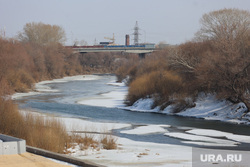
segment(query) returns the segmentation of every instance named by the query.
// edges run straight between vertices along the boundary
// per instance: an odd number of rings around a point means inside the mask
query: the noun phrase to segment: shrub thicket
[[[149,73],[136,78],[134,81],[132,81],[130,85],[128,94],[127,99],[129,103],[127,104],[131,105],[137,100],[141,98],[145,98],[151,95],[154,99],[155,97],[155,102],[160,103],[166,101],[168,101],[170,97],[171,98],[173,99],[175,94],[180,90],[182,89],[182,81],[180,77],[172,72],[168,71],[153,71]],[[159,99],[164,99],[163,101]]]
[[[201,92],[216,94],[220,98],[229,100],[234,103],[243,102],[250,108],[250,77],[249,73],[250,67],[250,12],[236,9],[222,9],[224,10],[215,11],[204,15],[201,20],[202,27],[197,34],[196,40],[175,46],[170,46],[160,51],[155,52],[151,55],[140,61],[138,66],[130,65],[125,68],[121,66],[117,73],[122,73],[122,76],[129,76],[131,83],[129,86],[128,103],[130,105],[140,98],[144,98],[148,96],[159,97],[154,99],[156,104],[171,104],[173,95],[176,102],[178,102],[178,110],[187,106],[193,106],[190,102],[186,103],[189,98],[193,99]],[[132,74],[125,69],[133,68]],[[172,75],[168,77],[164,77],[166,72]],[[179,79],[174,79],[174,77],[178,76]]]

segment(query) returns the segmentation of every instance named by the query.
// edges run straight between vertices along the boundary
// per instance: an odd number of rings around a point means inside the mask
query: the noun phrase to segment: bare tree
[[[64,29],[59,26],[55,25],[51,25],[42,23],[41,22],[37,23],[31,22],[33,23],[28,23],[24,26],[23,31],[24,32],[19,33],[19,38],[21,41],[34,43],[40,45],[48,45],[54,43],[59,43],[63,44],[64,43],[66,39]]]
[[[246,54],[247,42],[249,37],[250,23],[250,12],[248,11],[236,9],[224,9],[222,10],[214,11],[204,15],[203,16],[200,21],[202,26],[200,30],[201,31],[198,31],[196,35],[197,39],[207,40],[211,40],[214,42],[214,46],[220,49],[221,53],[229,55],[230,54],[234,54],[234,52],[239,52],[242,54]]]
[[[168,47],[168,63],[171,69],[177,70],[183,73],[194,73],[196,70],[197,66],[201,61],[204,55],[204,51],[205,52],[210,49],[210,45],[209,42],[187,42],[183,44],[182,44],[177,47],[176,46],[172,47]]]
[[[222,10],[214,11],[207,14],[204,14],[200,21],[202,26],[200,30],[197,34],[200,37],[207,39],[211,39],[226,38],[228,39],[233,38],[235,39],[241,37],[249,30],[250,22],[250,15],[249,11],[242,10],[236,9],[224,9]]]
[[[171,47],[173,48],[169,48],[169,60],[168,62],[171,68],[178,69],[180,70],[181,69],[185,71],[192,72],[195,70],[195,66],[196,58],[192,56],[194,59],[192,60],[190,56],[187,54],[186,54],[184,50],[183,50],[179,47]]]
[[[204,58],[203,62],[197,72],[198,77],[203,80],[211,90],[215,90],[220,95],[231,100],[235,102],[244,101],[250,108],[250,96],[249,92],[250,88],[250,77],[249,73],[250,67],[250,44],[249,46],[250,38],[250,13],[249,11],[234,9],[224,9],[222,10],[216,11],[203,15],[201,22],[202,27],[201,27],[200,31],[196,34],[198,38],[204,41],[208,40],[212,43],[213,49],[211,51],[209,56]]]

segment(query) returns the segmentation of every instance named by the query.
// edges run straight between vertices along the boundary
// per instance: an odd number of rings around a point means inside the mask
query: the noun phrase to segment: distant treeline
[[[162,50],[154,52],[153,54],[138,62],[132,61],[124,64],[116,72],[119,79],[128,78],[129,90],[126,103],[131,105],[140,98],[153,98],[155,103],[152,107],[159,106],[163,109],[170,104],[175,104],[175,113],[189,107],[194,106],[194,102],[199,93],[211,93],[216,94],[219,99],[226,99],[234,103],[243,102],[250,108],[250,11],[234,9],[222,9],[224,10],[214,11],[204,15],[201,19],[201,29],[197,32],[194,40],[177,46],[169,46]]]
[[[119,67],[121,62],[124,61],[126,56],[128,57],[132,55],[125,55],[109,53],[92,53],[84,54],[74,53],[71,49],[63,47],[62,42],[64,42],[65,36],[64,30],[59,26],[43,24],[44,23],[29,23],[24,26],[23,32],[19,34],[17,39],[8,39],[0,38],[0,87],[1,91],[5,91],[0,95],[16,92],[25,92],[31,89],[35,82],[51,79],[80,74],[97,73],[112,73]]]

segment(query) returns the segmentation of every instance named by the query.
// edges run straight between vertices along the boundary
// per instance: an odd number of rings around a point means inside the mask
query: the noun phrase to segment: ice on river
[[[250,143],[250,136],[242,135],[238,135],[226,132],[218,131],[219,130],[205,129],[192,129],[194,130],[185,131],[188,133],[198,135],[214,137],[225,137],[225,138],[240,142],[246,143]]]
[[[106,84],[116,86],[113,91],[94,96],[87,99],[82,99],[77,101],[78,105],[79,104],[94,106],[105,107],[112,108],[123,107],[125,106],[124,101],[127,94],[128,89],[127,86],[124,85],[124,83],[118,83],[114,81]]]
[[[207,145],[214,146],[215,143],[217,147],[218,146],[236,146],[240,143],[234,141],[222,139],[215,138],[203,136],[189,134],[177,132],[170,132],[163,134],[170,137],[172,137],[180,139],[188,140],[192,141],[205,142]]]
[[[65,77],[60,79],[56,79],[44,81],[39,82],[35,84],[34,89],[34,90],[27,93],[16,93],[12,95],[12,99],[19,99],[26,96],[31,96],[39,94],[45,92],[45,93],[52,92],[58,92],[58,90],[54,89],[53,89],[46,84],[59,83],[63,83],[67,82],[72,81],[96,80],[100,79],[100,76],[96,75],[76,75],[78,76]]]
[[[117,136],[118,149],[114,150],[106,150],[102,149],[98,150],[92,149],[82,151],[77,147],[71,150],[73,151],[72,156],[92,161],[96,163],[108,166],[150,166],[155,167],[159,166],[180,167],[184,166],[188,167],[192,167],[192,147],[178,145],[162,144],[147,142],[135,141]],[[167,129],[172,127],[165,125],[145,125],[129,130],[123,130],[121,133],[140,135],[155,133],[161,133],[167,136],[181,139],[181,142],[191,144],[209,146],[237,146],[238,142],[249,143],[249,136],[240,135],[219,131],[204,129],[197,129],[186,127],[176,127],[177,130],[169,132]],[[96,122],[88,120],[73,118],[64,118],[60,117],[59,119],[66,125],[68,131],[85,131],[98,133],[109,132],[114,129],[127,128],[131,127],[133,125],[128,124],[105,122]],[[95,96],[90,99],[83,99],[78,102],[82,104],[107,107],[118,107],[123,105],[123,101],[127,93],[127,87],[122,84],[123,83],[110,82],[109,85],[115,86],[113,91]],[[212,108],[215,102],[213,99],[203,99],[205,104],[197,103],[197,110],[186,110],[189,114],[198,112],[198,109],[203,109],[207,115],[212,116],[211,110],[216,111],[222,111],[223,110],[215,110],[225,103],[222,102]],[[59,82],[66,82],[74,80],[96,80],[99,76],[92,75],[84,76],[67,77],[63,79],[43,82],[38,85],[37,89],[42,92],[48,91],[49,89],[45,87],[39,87],[39,85],[46,86],[50,83]],[[152,110],[148,104],[153,102],[149,98],[138,102],[135,107],[130,108],[136,110],[139,108],[143,111],[148,111],[147,109],[151,110],[150,112],[158,112],[157,108]],[[167,113],[169,108],[162,112]],[[48,115],[44,115],[42,116],[51,117]],[[250,155],[249,151],[245,152]],[[32,92],[36,94],[40,92]],[[198,148],[198,149],[202,150],[204,149]]]
[[[170,127],[170,125],[148,125],[144,126],[140,126],[136,128],[131,130],[127,130],[121,131],[121,133],[128,134],[144,135],[148,134],[159,133],[164,133],[169,132],[165,129],[163,128],[166,127]]]

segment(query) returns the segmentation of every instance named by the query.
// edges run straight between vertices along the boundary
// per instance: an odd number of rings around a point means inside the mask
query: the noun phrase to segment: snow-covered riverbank
[[[195,107],[191,108],[185,110],[175,114],[175,115],[187,117],[192,117],[199,118],[207,120],[215,120],[233,123],[240,124],[246,124],[250,125],[250,112],[247,112],[247,108],[244,103],[233,104],[225,100],[217,100],[215,96],[213,95],[201,95],[199,97],[195,103]],[[171,105],[167,107],[163,110],[161,112],[160,107],[158,107],[152,108],[153,104],[153,99],[150,98],[146,99],[141,99],[134,103],[134,105],[122,108],[125,109],[133,111],[148,112],[152,112],[172,115],[173,113],[173,107],[175,107]]]
[[[192,167],[192,147],[179,145],[167,144],[163,144],[148,142],[137,141],[117,136],[118,149],[114,150],[95,149],[91,148],[87,150],[80,150],[80,147],[71,148],[71,156],[93,161],[93,162],[108,166],[152,166],[187,167]],[[250,143],[250,136],[242,135],[238,135],[231,133],[210,129],[201,129],[189,127],[185,127],[156,124],[145,124],[138,126],[134,126],[130,124],[116,122],[116,123],[107,121],[97,122],[93,120],[89,120],[74,118],[62,117],[58,117],[65,125],[68,131],[87,131],[94,134],[98,137],[99,133],[107,132],[117,129],[121,129],[121,134],[132,134],[137,135],[158,134],[167,137],[180,139],[182,143],[187,143],[198,146],[214,146],[235,147],[241,143]],[[116,87],[112,91],[98,94],[87,98],[81,98],[75,102],[79,104],[116,108],[123,108],[128,110],[146,112],[156,112],[170,115],[171,105],[163,111],[159,111],[159,107],[151,109],[152,99],[148,99],[140,100],[130,107],[125,107],[123,101],[127,92],[127,88],[124,84],[113,82],[105,83]],[[182,116],[197,116],[195,117],[210,119],[217,114],[222,117],[227,109],[238,109],[239,113],[244,113],[244,110],[240,110],[239,106],[233,106],[224,101],[218,101],[213,96],[201,97],[196,103],[196,107],[184,112],[191,113]],[[36,93],[57,92],[47,84],[54,83],[66,82],[74,80],[96,80],[100,78],[95,75],[83,76],[67,77],[63,79],[43,82],[36,84]],[[29,94],[18,94],[13,96],[13,99],[20,98]],[[248,151],[243,153],[250,157],[250,152]],[[206,149],[198,148],[200,152],[206,151]],[[46,117],[51,117],[51,115],[43,114]],[[230,121],[234,121],[234,116]]]
[[[192,117],[204,119],[209,120],[216,120],[233,123],[240,124],[250,124],[250,112],[247,112],[247,108],[244,103],[233,104],[225,100],[217,100],[214,95],[206,95],[202,94],[204,95],[200,95],[195,103],[195,107],[191,108],[185,110],[175,114],[176,115],[187,117]],[[168,114],[172,115],[174,106],[170,105],[161,111],[159,107],[152,108],[153,104],[153,99],[149,98],[145,99],[140,99],[131,106],[125,106],[124,101],[127,95],[128,87],[123,83],[117,83],[115,80],[105,84],[116,86],[116,87],[113,91],[100,94],[91,97],[78,99],[76,102],[79,104],[94,106],[125,109],[127,110],[141,112],[152,112],[164,114]],[[27,96],[38,95],[36,94],[51,92],[51,93],[59,91],[51,88],[48,84],[55,83],[60,83],[72,81],[82,81],[97,80],[101,78],[100,76],[96,75],[77,75],[79,76],[65,77],[61,79],[56,79],[49,81],[43,81],[35,84],[34,91],[26,93],[17,93],[12,96],[12,99],[18,99]]]
[[[161,144],[150,142],[146,142],[136,141],[116,136],[118,148],[114,150],[108,150],[97,148],[89,148],[86,150],[81,150],[79,146],[75,146],[69,149],[69,156],[72,156],[76,158],[92,161],[95,163],[111,167],[122,167],[135,166],[142,167],[146,166],[151,167],[191,167],[193,163],[199,163],[199,159],[193,159],[192,155],[193,151],[192,147],[168,144]],[[241,142],[250,143],[250,136],[236,135],[220,131],[204,129],[199,129],[184,127],[173,127],[181,130],[185,129],[185,132],[170,132],[166,129],[172,127],[169,125],[150,125],[140,126],[135,128],[130,124],[106,122],[98,122],[75,118],[55,117],[67,126],[67,131],[83,131],[88,134],[88,133],[96,138],[101,138],[102,133],[110,132],[115,129],[126,128],[121,133],[141,135],[160,133],[177,138],[185,139],[183,142],[187,142],[199,145],[216,146],[228,146],[232,147],[235,146]],[[41,114],[36,112],[26,111],[22,111],[23,114],[30,113],[42,116],[48,119],[52,118],[54,116],[47,114]],[[245,158],[250,156],[250,151],[239,151]],[[196,152],[204,153],[209,149],[196,148]],[[226,165],[231,165],[236,163],[229,163]],[[210,165],[213,165],[211,161]]]

